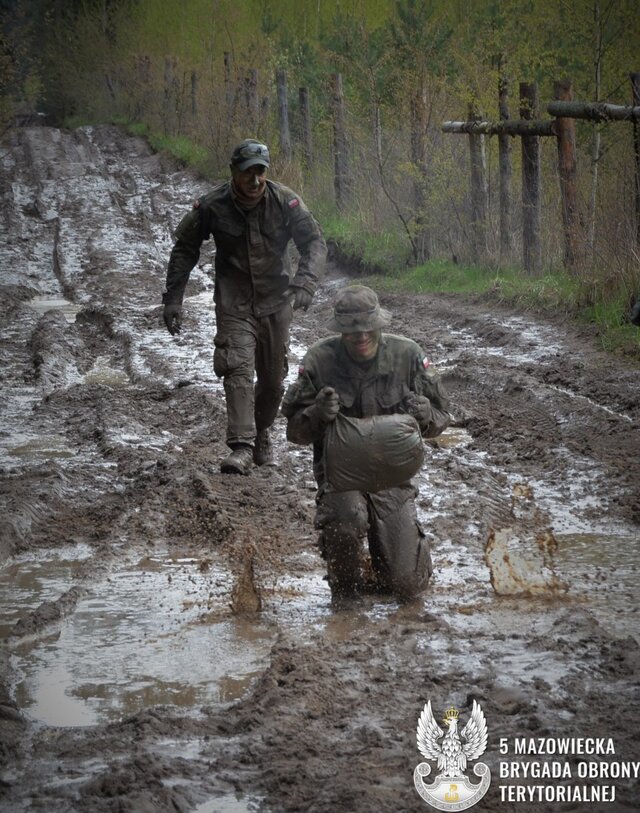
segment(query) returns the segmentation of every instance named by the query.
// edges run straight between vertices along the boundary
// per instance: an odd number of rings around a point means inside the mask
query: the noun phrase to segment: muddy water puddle
[[[17,678],[13,690],[18,705],[29,717],[50,725],[67,726],[91,725],[133,714],[149,706],[172,705],[191,710],[208,703],[228,703],[243,695],[265,668],[274,637],[273,628],[259,618],[232,617],[225,603],[231,589],[231,576],[208,561],[186,555],[179,558],[155,552],[91,582],[75,610],[54,629],[49,627],[42,635],[10,646]],[[25,612],[63,594],[75,572],[85,563],[70,551],[55,559],[15,562],[0,573],[0,593],[3,609],[2,623],[4,631]]]
[[[193,813],[256,813],[260,808],[262,797],[239,795],[235,793],[231,793],[224,796],[217,797],[201,804],[194,808]]]
[[[28,439],[24,438],[20,441],[15,435],[12,439],[13,442],[18,441],[17,445],[11,445],[7,450],[7,454],[13,457],[22,458],[26,460],[69,458],[74,457],[76,452],[68,446],[66,439],[58,436],[47,436],[33,437]]]
[[[51,310],[61,310],[67,322],[71,323],[75,322],[77,313],[81,310],[82,306],[73,303],[61,297],[37,296],[28,301],[28,305],[39,314],[43,315]]]

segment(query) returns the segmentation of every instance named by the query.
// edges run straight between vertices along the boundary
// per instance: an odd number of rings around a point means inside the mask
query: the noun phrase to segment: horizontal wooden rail
[[[476,120],[478,121],[448,121],[443,123],[441,128],[443,132],[457,134],[476,134],[493,135],[498,134],[528,136],[556,136],[555,120],[507,120],[495,122]]]
[[[598,103],[567,101],[553,101],[548,104],[546,109],[549,114],[558,117],[586,119],[598,122],[617,120],[630,121],[640,121],[640,106],[624,106],[605,103]]]

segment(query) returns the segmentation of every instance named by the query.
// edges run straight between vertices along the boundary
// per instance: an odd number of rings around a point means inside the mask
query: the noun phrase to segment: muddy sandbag
[[[326,429],[324,445],[325,474],[328,483],[334,491],[341,492],[355,490],[366,492],[375,492],[405,483],[420,469],[424,459],[424,448],[420,430],[413,416],[402,414],[385,415],[366,418],[353,418],[338,414],[335,420]]]

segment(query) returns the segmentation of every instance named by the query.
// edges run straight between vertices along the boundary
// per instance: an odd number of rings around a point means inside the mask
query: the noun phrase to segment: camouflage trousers
[[[258,431],[270,428],[277,414],[284,391],[284,383],[288,370],[287,358],[289,331],[292,319],[292,307],[288,304],[280,310],[272,314],[259,318],[252,315],[235,316],[216,310],[217,331],[214,341],[214,373],[223,380],[227,411],[227,444],[232,448],[239,444],[253,444]]]
[[[415,503],[416,489],[410,482],[400,486],[374,493],[352,491],[339,493],[321,489],[318,494],[315,527],[320,530],[320,547],[327,564],[329,584],[334,594],[348,593],[359,589],[365,580],[362,570],[363,540],[367,538],[374,578],[374,589],[381,592],[390,592],[404,599],[416,596],[426,588],[432,569],[429,545],[417,519]]]

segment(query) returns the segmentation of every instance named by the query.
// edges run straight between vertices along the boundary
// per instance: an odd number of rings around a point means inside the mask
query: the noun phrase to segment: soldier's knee
[[[346,499],[338,500],[329,498],[321,501],[316,516],[315,526],[330,537],[342,536],[360,538],[366,534],[368,527],[368,514],[364,501]]]
[[[416,597],[426,590],[433,569],[429,545],[419,528],[420,535],[415,547],[415,554],[397,558],[390,567],[390,586],[393,593],[402,600],[409,600]]]
[[[214,340],[214,373],[219,377],[225,378],[237,376],[249,378],[253,383],[254,363],[254,354],[251,346],[231,342],[228,337],[216,336]]]

